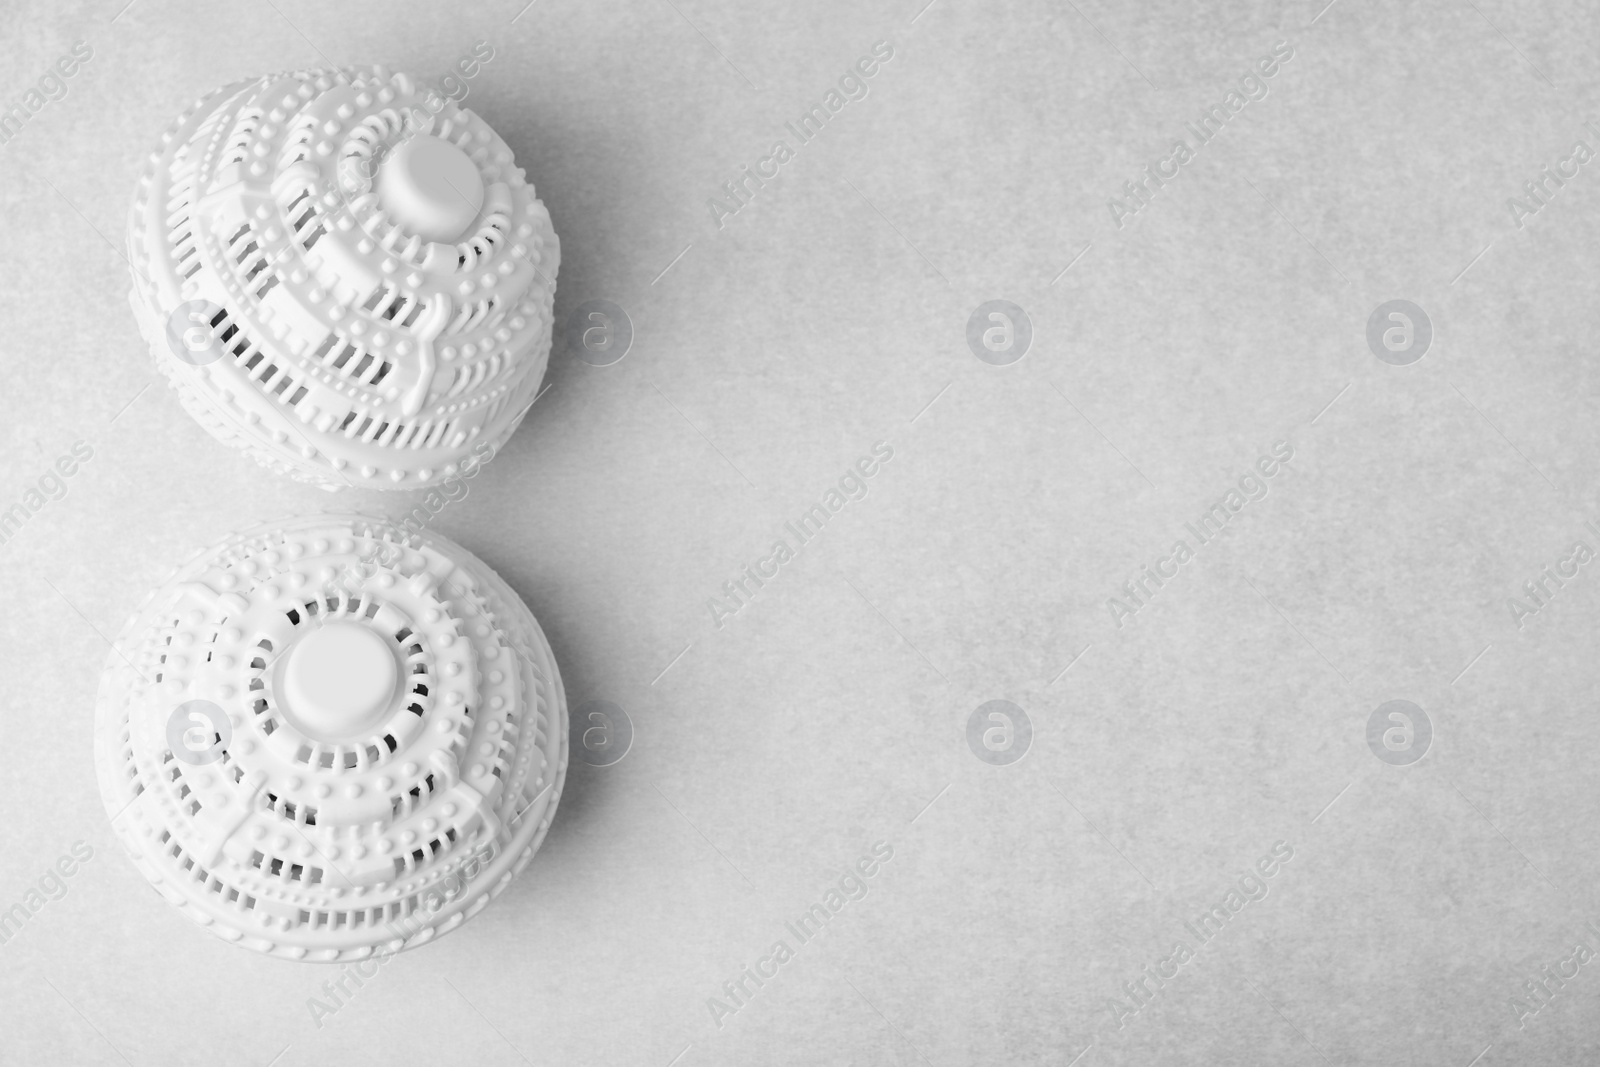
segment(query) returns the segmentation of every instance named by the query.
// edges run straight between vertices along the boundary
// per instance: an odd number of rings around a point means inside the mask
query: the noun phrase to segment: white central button
[[[462,150],[446,140],[427,134],[417,134],[394,149],[381,164],[376,185],[384,206],[403,227],[429,241],[451,243],[463,238],[483,206],[484,186],[478,167]]]
[[[376,724],[393,701],[398,665],[383,635],[359,623],[335,621],[312,631],[290,649],[283,677],[283,709],[298,726],[318,740],[333,741],[349,738]]]

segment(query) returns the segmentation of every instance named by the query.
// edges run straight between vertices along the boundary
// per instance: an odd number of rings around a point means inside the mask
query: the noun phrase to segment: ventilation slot
[[[222,166],[243,162],[249,153],[249,148],[255,132],[263,116],[263,112],[257,108],[246,108],[241,110],[223,153]]]

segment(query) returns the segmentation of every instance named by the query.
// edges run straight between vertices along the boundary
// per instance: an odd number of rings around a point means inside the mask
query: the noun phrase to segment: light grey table
[[[1015,1064],[1577,1064],[1600,1044],[1597,749],[1600,676],[1595,332],[1600,140],[1594,5],[1467,0],[1265,5],[1062,3],[737,4],[695,1],[219,5],[9,4],[0,97],[42,105],[0,143],[0,359],[4,359],[0,505],[29,512],[0,548],[0,906],[32,913],[0,947],[0,1062],[25,1064]],[[325,1015],[327,970],[262,958],[215,941],[160,901],[124,857],[102,814],[90,758],[94,690],[109,636],[176,559],[245,522],[338,506],[402,514],[413,499],[334,496],[274,479],[205,436],[153,374],[127,309],[121,229],[139,162],[170,116],[216,84],[281,68],[377,62],[437,79],[482,40],[494,48],[468,99],[513,145],[562,235],[557,320],[590,299],[622,306],[635,334],[623,361],[597,368],[558,348],[545,393],[514,440],[434,526],[483,555],[526,597],[551,637],[573,706],[612,700],[635,730],[621,763],[574,767],[546,847],[509,892],[456,934],[394,961]],[[750,565],[771,574],[735,613],[721,595]],[[829,521],[802,545],[786,525],[821,503]],[[1004,321],[972,316],[993,299],[1022,309]],[[819,934],[795,925],[814,903],[830,916]],[[93,57],[50,77],[80,39]],[[93,456],[51,477],[78,441]]]

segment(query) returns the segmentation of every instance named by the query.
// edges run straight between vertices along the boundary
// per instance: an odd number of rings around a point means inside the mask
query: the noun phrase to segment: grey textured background
[[[1519,628],[1507,600],[1591,533],[1600,454],[1592,344],[1600,161],[1589,164],[1520,229],[1505,204],[1600,119],[1596,7],[1573,2],[1310,0],[1290,4],[969,2],[737,4],[707,0],[345,4],[8,4],[0,95],[15,99],[81,37],[95,57],[0,153],[1,508],[81,438],[95,456],[0,552],[0,909],[15,903],[79,839],[95,856],[0,952],[0,1062],[34,1064],[622,1063],[631,1064],[1578,1064],[1600,1046],[1600,961],[1520,1027],[1511,1000],[1600,923],[1600,802],[1594,784],[1600,595],[1593,563]],[[93,696],[108,637],[175,560],[245,522],[344,504],[400,515],[413,501],[379,494],[333,497],[271,478],[203,434],[154,375],[129,315],[121,230],[139,161],[170,117],[214,85],[281,68],[376,62],[435,78],[483,38],[497,49],[468,100],[515,148],[563,239],[557,318],[591,298],[624,306],[637,334],[623,362],[597,369],[558,349],[546,393],[508,447],[434,526],[484,556],[525,596],[551,637],[572,701],[615,700],[634,721],[634,749],[614,767],[575,766],[544,851],[504,896],[456,934],[394,961],[320,1028],[306,1006],[331,971],[258,957],[216,941],[158,900],[122,855],[101,811],[91,761]],[[895,457],[754,602],[718,630],[705,603],[879,439]],[[1105,603],[1281,439],[1296,450],[1288,468],[1132,620],[1117,628]],[[1279,40],[1296,49],[1269,87],[1120,231],[1105,203]],[[1107,1003],[1279,839],[1295,850],[1270,887],[1119,1030]],[[879,839],[895,849],[881,873],[739,1013],[715,1025],[706,1004]],[[705,203],[881,39],[895,58],[721,230]],[[1409,768],[1382,764],[1366,746],[1367,716],[1390,698],[1416,701],[1434,724],[1432,749]],[[1032,350],[1007,368],[981,363],[965,346],[967,316],[996,297],[1020,304],[1034,325]],[[1367,315],[1394,297],[1425,308],[1436,336],[1420,363],[1389,367],[1366,348]],[[995,768],[967,750],[967,717],[991,698],[1023,706],[1035,733],[1024,760]]]

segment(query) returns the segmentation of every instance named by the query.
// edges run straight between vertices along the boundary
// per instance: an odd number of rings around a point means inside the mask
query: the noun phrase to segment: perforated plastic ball
[[[377,66],[276,74],[228,86],[198,100],[165,133],[140,176],[129,223],[130,298],[141,333],[187,410],[213,435],[280,473],[322,486],[409,489],[436,484],[457,472],[476,444],[501,447],[535,398],[549,358],[559,243],[546,210],[503,140],[479,116],[409,78]]]
[[[128,621],[105,664],[97,709],[95,755],[103,802],[115,829],[140,871],[170,903],[224,939],[276,956],[317,961],[352,960],[412,947],[454,928],[500,893],[535,854],[554,816],[567,766],[567,711],[561,682],[545,636],[525,604],[486,564],[448,539],[357,516],[324,516],[264,526],[230,536],[182,564]]]

